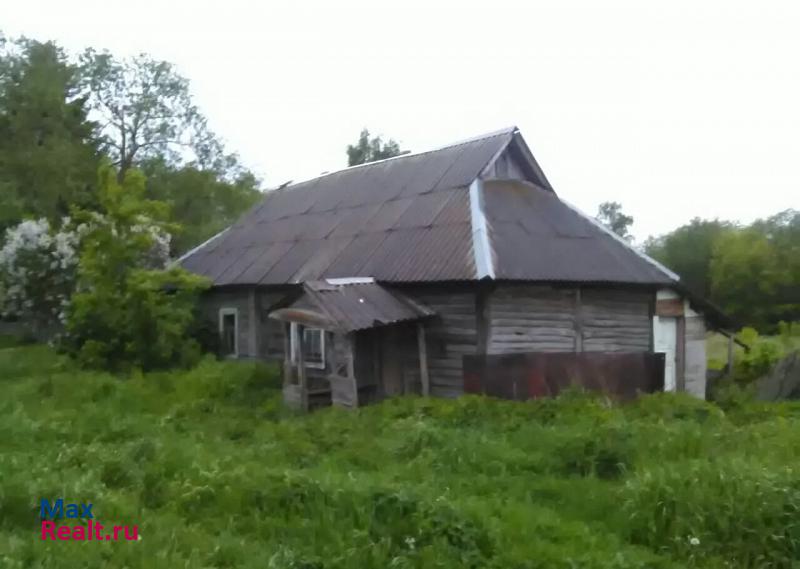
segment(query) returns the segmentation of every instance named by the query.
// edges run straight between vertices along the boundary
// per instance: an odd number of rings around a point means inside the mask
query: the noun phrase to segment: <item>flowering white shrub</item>
[[[7,229],[3,246],[0,251],[0,315],[28,321],[37,326],[50,326],[57,323],[63,323],[66,317],[66,310],[74,286],[78,259],[79,233],[76,228],[69,228],[68,219],[61,230],[53,230],[46,219],[24,221],[14,227]]]
[[[170,235],[146,218],[141,218],[137,224],[125,229],[115,227],[107,217],[95,212],[91,220],[77,225],[65,217],[59,230],[54,230],[47,219],[27,220],[7,230],[3,245],[0,249],[0,316],[7,318],[16,318],[31,324],[42,331],[65,323],[70,300],[75,288],[82,239],[99,227],[107,227],[113,235],[127,234],[146,238],[151,244],[148,252],[140,261],[140,267],[151,269],[161,269],[169,262]]]
[[[131,232],[135,234],[139,234],[147,236],[151,242],[151,246],[149,251],[142,260],[142,266],[151,269],[164,269],[170,260],[171,235],[165,231],[158,225],[154,224],[152,220],[140,215],[139,222],[131,227]]]

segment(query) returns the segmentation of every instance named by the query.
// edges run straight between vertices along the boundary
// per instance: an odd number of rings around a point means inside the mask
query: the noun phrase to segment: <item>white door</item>
[[[673,317],[662,317],[656,316],[654,319],[654,352],[665,353],[665,364],[664,391],[676,391],[676,356],[677,318]]]

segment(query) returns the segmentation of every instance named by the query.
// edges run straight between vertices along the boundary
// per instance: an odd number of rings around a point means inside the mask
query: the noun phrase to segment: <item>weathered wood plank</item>
[[[417,334],[420,368],[420,376],[423,396],[430,396],[430,382],[428,364],[427,352],[424,323],[417,323]]]

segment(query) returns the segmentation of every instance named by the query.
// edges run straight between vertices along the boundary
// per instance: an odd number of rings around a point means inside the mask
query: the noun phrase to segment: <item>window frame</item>
[[[304,363],[306,368],[321,369],[325,369],[326,365],[326,331],[321,328],[304,327],[303,332],[303,337],[300,339],[301,349],[305,342],[305,333],[320,333],[320,339],[321,361],[317,362],[311,362],[304,358]],[[298,324],[294,322],[290,322],[290,359],[293,364],[297,364],[297,345],[295,342],[296,332]]]
[[[238,358],[239,354],[239,319],[238,308],[232,307],[221,307],[218,312],[218,321],[221,344],[223,339],[225,316],[233,315],[234,319],[233,336],[233,353],[223,354],[223,357],[232,358]]]

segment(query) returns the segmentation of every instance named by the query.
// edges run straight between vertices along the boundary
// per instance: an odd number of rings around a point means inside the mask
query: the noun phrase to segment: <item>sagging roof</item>
[[[215,286],[292,284],[338,277],[364,276],[388,283],[480,280],[485,278],[511,280],[654,284],[677,283],[676,276],[558,198],[516,128],[511,128],[428,152],[405,155],[336,172],[270,192],[233,226],[181,258],[184,268],[211,278]],[[494,181],[488,178],[510,175],[518,180]]]
[[[270,317],[279,320],[302,323],[306,325],[345,332],[350,332],[433,316],[435,312],[397,291],[393,291],[374,283],[332,284],[325,282],[313,281],[303,285],[303,294],[289,306],[271,312]]]

